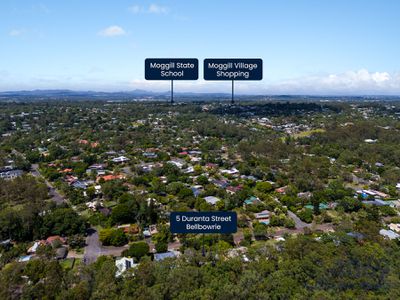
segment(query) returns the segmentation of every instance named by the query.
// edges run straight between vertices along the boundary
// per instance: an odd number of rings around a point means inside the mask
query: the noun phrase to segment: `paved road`
[[[304,229],[306,227],[311,227],[311,224],[306,223],[301,220],[297,215],[288,209],[288,215],[295,223],[295,228],[298,229]],[[277,199],[279,198],[274,197],[273,199],[280,204],[282,203]]]
[[[125,250],[130,246],[126,245],[121,247],[106,246],[102,246],[102,245],[99,239],[99,234],[95,228],[88,228],[88,235],[86,239],[86,246],[84,250],[84,256],[83,261],[85,264],[89,264],[95,262],[99,256],[103,255],[108,256],[106,255],[117,256],[121,256],[121,253]]]
[[[86,239],[86,243],[87,245],[85,248],[84,253],[84,257],[83,261],[85,264],[89,264],[95,262],[98,256],[99,257],[102,253],[101,244],[99,240],[99,236],[97,231],[93,228],[88,229],[88,235]]]
[[[306,227],[311,227],[311,224],[306,223],[301,220],[296,214],[289,210],[288,211],[288,215],[295,223],[295,228],[298,229],[302,229]]]
[[[37,164],[32,164],[31,167],[31,171],[30,173],[35,177],[42,178],[49,189],[49,194],[53,200],[57,205],[59,205],[67,201],[66,200],[55,188],[54,188],[50,182],[49,182],[40,174],[39,169],[39,165]],[[17,155],[19,155],[26,159],[25,155],[21,153],[14,149],[13,148],[12,152]]]
[[[83,261],[85,264],[89,264],[95,262],[99,256],[104,255],[120,256],[123,250],[127,249],[129,246],[117,247],[110,247],[102,246],[99,237],[97,230],[93,228],[88,228],[88,235],[86,239],[86,246],[84,250]],[[49,194],[54,202],[58,205],[66,202],[66,199],[53,187],[51,183],[46,180],[40,173],[38,164],[33,164],[31,167],[31,173],[33,176],[43,178],[45,183],[49,189]]]
[[[45,183],[49,189],[49,194],[54,202],[58,205],[59,205],[66,202],[66,199],[53,187],[51,183],[46,180],[40,173],[38,164],[32,164],[31,169],[31,174],[36,177],[39,177],[44,179]]]

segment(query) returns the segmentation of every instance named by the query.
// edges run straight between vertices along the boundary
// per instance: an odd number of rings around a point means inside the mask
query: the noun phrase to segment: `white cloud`
[[[343,73],[322,75],[315,75],[281,81],[270,84],[265,90],[272,93],[307,94],[347,94],[351,95],[356,94],[364,95],[369,94],[380,94],[385,95],[396,94],[400,94],[400,74],[391,74],[387,72],[371,72],[365,69],[363,69],[356,71],[348,71]]]
[[[167,14],[168,12],[168,8],[163,6],[160,6],[156,4],[151,4],[148,9],[149,13],[158,14]]]
[[[130,11],[135,14],[143,13],[152,14],[160,14],[158,15],[164,14],[168,14],[169,12],[169,8],[165,6],[163,6],[156,4],[153,3],[148,6],[134,5],[130,7],[129,6],[129,11]]]
[[[121,36],[126,34],[125,30],[119,26],[115,25],[111,26],[110,26],[98,32],[98,35],[105,36],[103,37],[108,37]]]
[[[279,94],[298,95],[391,95],[400,95],[400,73],[390,73],[385,71],[371,72],[365,69],[355,71],[349,71],[341,73],[324,74],[307,76],[285,80],[271,81],[271,75],[266,72],[262,81],[235,81],[235,94],[252,94],[275,95]],[[23,74],[12,73],[7,70],[0,70],[0,90],[40,89],[65,88],[79,90],[118,91],[138,89],[142,89],[151,91],[166,92],[170,90],[170,81],[150,81],[143,79],[143,75],[137,75],[137,79],[127,80],[128,75],[121,75],[118,80],[107,75],[107,70],[99,67],[88,68],[86,73],[55,75],[57,74],[38,75],[34,77],[28,77]],[[204,81],[200,72],[198,81],[174,81],[174,92],[188,92],[211,93],[216,92],[229,94],[231,90],[231,81]]]
[[[314,75],[290,79],[271,81],[266,73],[263,81],[235,82],[235,94],[280,94],[303,95],[400,95],[400,73],[378,72],[371,72],[365,69],[355,71],[349,71],[341,73]],[[176,83],[175,90],[182,92],[201,92],[205,93],[214,92],[230,93],[230,82],[212,82],[199,79],[198,81],[180,82]],[[129,85],[133,88],[139,88],[156,91],[164,91],[169,90],[169,82],[146,81],[147,80],[132,80]]]
[[[26,30],[24,29],[13,29],[9,31],[9,36],[11,36],[15,37],[20,36],[24,34],[25,34]]]
[[[135,14],[137,14],[143,12],[143,7],[139,5],[134,5],[128,8],[129,10],[130,11]]]

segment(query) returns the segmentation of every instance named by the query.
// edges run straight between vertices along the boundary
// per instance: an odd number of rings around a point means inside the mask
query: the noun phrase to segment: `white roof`
[[[389,227],[392,231],[399,232],[400,232],[400,224],[392,223],[390,225],[389,223]]]
[[[208,196],[204,198],[207,203],[214,205],[220,200],[219,198],[212,196]]]
[[[230,175],[238,173],[239,171],[235,168],[231,168],[233,169],[224,169],[220,170],[221,173],[232,174]]]
[[[40,242],[38,241],[36,241],[33,246],[30,247],[27,252],[30,253],[35,253],[37,249],[40,244]]]
[[[129,269],[137,266],[139,264],[135,264],[133,258],[124,257],[117,259],[115,262],[117,269],[115,276],[118,277],[122,275],[125,271]]]
[[[115,162],[122,162],[129,161],[129,158],[128,158],[124,156],[118,156],[120,157],[113,158],[112,161]]]
[[[379,232],[379,234],[390,239],[396,239],[400,237],[400,235],[395,232],[391,230],[381,229]]]
[[[267,210],[263,210],[265,211],[262,211],[258,213],[255,214],[255,217],[258,219],[269,218],[270,214],[271,213]]]

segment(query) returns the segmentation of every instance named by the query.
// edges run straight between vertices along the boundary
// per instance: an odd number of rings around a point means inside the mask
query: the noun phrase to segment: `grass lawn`
[[[73,266],[73,269],[76,270],[77,270],[77,269],[82,263],[82,259],[78,258],[75,258],[75,262]]]
[[[68,269],[72,269],[74,267],[75,259],[76,258],[69,258],[62,260],[60,263],[63,268],[63,269],[67,270]]]
[[[254,247],[259,247],[264,245],[268,245],[272,246],[276,244],[278,242],[275,239],[271,238],[270,239],[264,240],[259,240],[253,241],[251,246]]]

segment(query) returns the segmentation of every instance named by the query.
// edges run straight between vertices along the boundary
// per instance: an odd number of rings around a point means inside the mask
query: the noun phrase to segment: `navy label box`
[[[188,58],[147,58],[145,61],[145,79],[148,80],[198,80],[198,59]]]
[[[189,233],[199,234],[212,233],[218,233],[222,234],[235,233],[237,230],[237,216],[236,212],[215,211],[217,212],[171,212],[170,219],[170,229],[172,233],[178,233],[182,234]]]
[[[204,59],[204,80],[262,80],[263,74],[263,64],[262,59]]]

